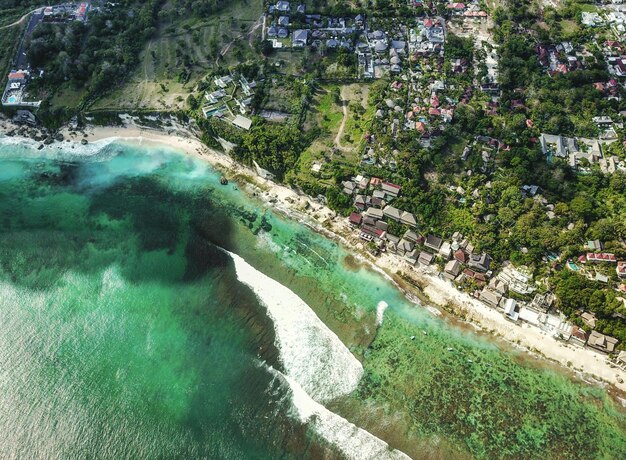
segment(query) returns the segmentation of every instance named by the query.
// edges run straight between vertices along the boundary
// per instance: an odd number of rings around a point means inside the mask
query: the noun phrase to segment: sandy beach
[[[61,131],[65,138],[75,142],[85,139],[90,143],[112,139],[146,145],[163,145],[199,157],[230,177],[242,175],[254,182],[244,186],[278,211],[341,243],[358,254],[359,259],[366,262],[393,280],[396,273],[402,272],[404,280],[409,279],[416,286],[423,286],[423,292],[433,305],[450,307],[462,318],[479,329],[501,338],[535,356],[550,360],[577,372],[585,381],[598,384],[609,383],[626,392],[626,373],[608,361],[607,356],[589,349],[556,340],[540,329],[525,323],[513,323],[505,319],[501,312],[491,308],[471,296],[456,289],[450,282],[440,279],[432,267],[411,266],[400,257],[389,254],[374,257],[369,254],[353,229],[348,225],[347,220],[321,204],[286,187],[258,177],[255,171],[237,163],[227,155],[207,147],[189,131],[183,127],[177,126],[160,130],[138,126],[128,119],[124,127],[87,127],[80,133],[73,133],[68,128]],[[8,130],[6,122],[2,121],[4,133]]]

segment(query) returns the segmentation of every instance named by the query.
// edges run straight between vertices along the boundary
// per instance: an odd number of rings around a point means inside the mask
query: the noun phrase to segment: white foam
[[[388,304],[384,301],[380,301],[377,305],[376,314],[376,322],[377,326],[378,326],[382,325],[385,311],[388,307]]]
[[[315,314],[304,301],[289,289],[249,265],[244,259],[233,253],[229,253],[234,262],[237,276],[240,281],[250,287],[267,309],[268,313],[274,324],[277,346],[280,352],[280,359],[289,378],[296,382],[316,402],[326,402],[340,396],[348,394],[355,390],[363,373],[362,365],[350,352],[340,340]]]
[[[410,460],[409,456],[398,450],[392,448],[384,441],[329,410],[321,404],[313,400],[295,380],[270,367],[269,371],[277,377],[282,379],[288,384],[292,394],[292,400],[299,419],[302,423],[309,423],[312,428],[329,443],[340,449],[344,457],[351,460]]]

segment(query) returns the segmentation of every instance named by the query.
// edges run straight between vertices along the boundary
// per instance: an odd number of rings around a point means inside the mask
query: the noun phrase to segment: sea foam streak
[[[325,408],[321,403],[351,392],[356,388],[363,372],[360,362],[354,357],[340,340],[314,313],[303,300],[286,287],[250,266],[243,258],[229,252],[234,262],[238,280],[250,287],[267,310],[274,323],[277,345],[286,375],[272,368],[268,370],[288,385],[291,391],[293,403],[299,420],[304,423],[310,423],[316,432],[329,442],[339,448],[346,458],[358,460],[363,459],[410,459],[404,453],[391,449],[387,443]]]
[[[363,429],[358,427],[342,417],[332,412],[309,396],[296,381],[274,369],[269,367],[270,372],[278,378],[283,380],[288,384],[292,394],[292,399],[300,421],[310,423],[316,432],[328,442],[340,449],[345,458],[353,460],[410,460],[409,456],[398,450],[392,448],[385,442]]]
[[[229,253],[234,262],[238,280],[249,287],[266,307],[269,315],[273,321],[281,360],[288,377],[299,383],[303,390],[317,402],[327,402],[339,396],[348,394],[356,388],[363,373],[363,367],[339,339],[315,314],[302,299],[286,287],[250,266],[245,260],[233,253]]]

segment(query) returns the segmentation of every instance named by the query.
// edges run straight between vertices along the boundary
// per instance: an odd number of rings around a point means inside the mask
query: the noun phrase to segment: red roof
[[[26,73],[24,72],[10,72],[8,78],[11,79],[25,79],[26,77]]]
[[[441,111],[439,109],[435,108],[430,108],[429,111],[429,115],[437,116],[441,115]]]
[[[359,225],[361,222],[362,218],[361,214],[353,211],[349,217],[349,222],[353,224]]]
[[[395,184],[387,182],[383,182],[384,185],[388,187],[394,188],[400,191],[401,187]]]
[[[454,253],[454,258],[460,262],[465,263],[466,261],[466,255],[463,250],[459,249]]]
[[[587,253],[586,257],[587,261],[602,262],[617,262],[616,258],[614,254],[606,253]]]
[[[424,20],[424,27],[432,27],[433,23],[433,21],[429,19],[425,19],[427,20]]]

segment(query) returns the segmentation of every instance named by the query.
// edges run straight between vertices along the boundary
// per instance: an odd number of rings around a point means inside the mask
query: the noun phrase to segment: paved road
[[[27,69],[29,66],[28,60],[25,51],[25,47],[24,47],[26,39],[31,35],[34,29],[43,19],[43,10],[36,10],[30,18],[27,26],[21,41],[16,55],[14,61],[14,68],[19,69]]]

